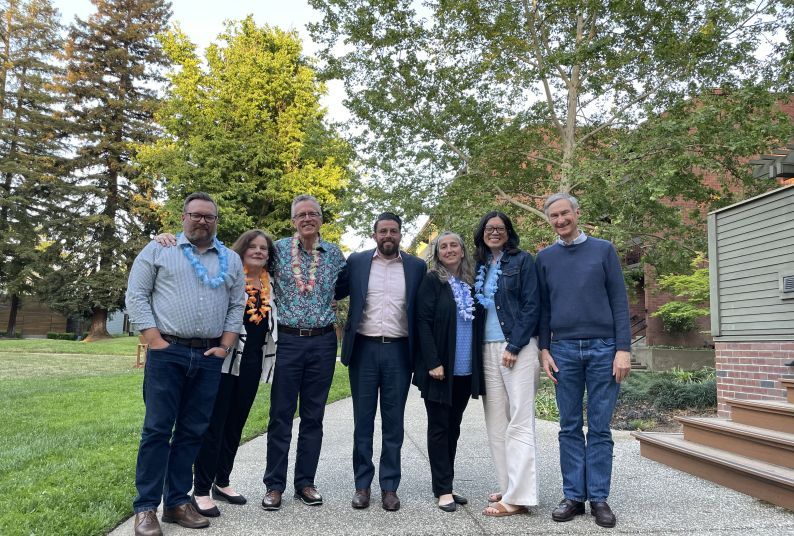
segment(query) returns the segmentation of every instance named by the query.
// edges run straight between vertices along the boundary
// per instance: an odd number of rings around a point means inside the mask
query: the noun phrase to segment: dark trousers
[[[435,497],[453,493],[454,465],[462,418],[471,395],[471,375],[465,376],[453,376],[452,405],[425,400],[428,423],[427,436],[428,454],[430,463],[433,493]]]
[[[379,470],[379,484],[382,491],[397,491],[401,476],[401,449],[404,437],[404,412],[411,379],[411,370],[408,363],[408,341],[382,343],[357,337],[349,371],[354,417],[354,436],[353,465],[356,489],[370,488],[374,475],[373,446],[374,422],[380,396],[382,443]]]
[[[244,426],[256,396],[262,372],[261,354],[241,362],[240,375],[222,374],[215,404],[209,426],[203,440],[194,468],[194,494],[200,496],[208,496],[213,482],[220,487],[227,487]]]
[[[267,434],[267,465],[263,480],[268,490],[285,491],[285,486],[294,415],[300,398],[299,415],[300,419],[295,466],[294,486],[296,490],[309,486],[313,486],[322,444],[324,411],[333,377],[336,362],[337,340],[334,331],[310,338],[284,333],[279,333],[275,371],[271,392],[270,416]]]
[[[157,509],[162,497],[166,509],[173,508],[189,501],[188,493],[192,482],[192,466],[201,444],[202,438],[208,426],[221,375],[222,358],[204,356],[205,348],[191,348],[172,343],[167,348],[160,350],[148,349],[143,386],[143,398],[146,407],[136,467],[136,482],[137,494],[133,504],[135,513]]]

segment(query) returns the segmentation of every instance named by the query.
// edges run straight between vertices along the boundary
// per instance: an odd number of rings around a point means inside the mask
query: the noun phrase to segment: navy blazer
[[[356,336],[362,317],[366,302],[371,265],[375,249],[351,254],[348,258],[344,277],[346,285],[338,285],[336,297],[338,300],[349,292],[350,299],[348,317],[343,333],[341,361],[345,366],[349,365],[353,355]],[[425,262],[419,258],[401,251],[405,280],[409,346],[408,366],[413,367],[411,356],[413,355],[415,347],[415,307],[417,292],[427,270]]]

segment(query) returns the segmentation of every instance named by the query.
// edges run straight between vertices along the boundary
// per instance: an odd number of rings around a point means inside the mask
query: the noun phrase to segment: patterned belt
[[[331,324],[324,327],[312,328],[297,328],[278,324],[278,329],[279,333],[284,333],[294,335],[301,337],[312,337],[326,334],[335,330],[335,325]]]

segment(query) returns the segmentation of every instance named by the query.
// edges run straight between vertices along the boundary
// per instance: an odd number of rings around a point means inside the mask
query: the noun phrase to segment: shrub
[[[21,339],[23,336],[22,332],[19,331],[15,332],[13,336],[9,336],[6,331],[0,331],[0,337],[14,338]]]
[[[653,401],[653,406],[659,409],[707,408],[717,405],[716,380],[708,380],[701,383],[681,383],[671,378],[666,377],[655,383],[648,388],[648,395]]]
[[[47,339],[62,340],[75,340],[75,333],[71,332],[49,332],[45,335]]]

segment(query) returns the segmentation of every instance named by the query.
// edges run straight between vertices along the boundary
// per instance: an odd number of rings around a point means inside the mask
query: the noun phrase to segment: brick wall
[[[794,342],[769,341],[767,342],[715,342],[717,379],[718,411],[720,417],[730,417],[729,407],[725,400],[729,398],[759,400],[786,400],[786,391],[778,381],[784,377],[794,377],[794,368],[783,364],[794,360]]]
[[[676,346],[694,348],[712,347],[713,339],[709,333],[710,329],[710,317],[705,317],[698,320],[695,328],[685,333],[670,333],[665,330],[661,318],[652,316],[661,306],[678,298],[668,293],[659,291],[656,281],[656,271],[651,265],[644,265],[645,277],[644,298],[647,315],[646,342],[650,346]]]

